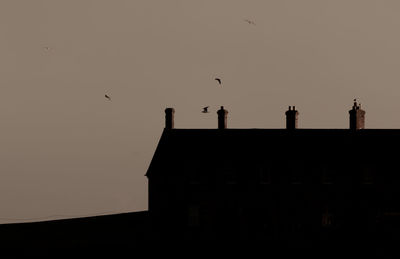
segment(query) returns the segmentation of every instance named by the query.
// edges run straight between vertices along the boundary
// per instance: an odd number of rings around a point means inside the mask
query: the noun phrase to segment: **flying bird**
[[[216,82],[217,80],[220,85],[221,85],[221,79],[219,78],[215,78]]]
[[[209,106],[205,107],[204,106],[202,113],[209,113],[208,110]]]
[[[252,21],[248,19],[243,20],[245,21],[249,24],[254,25],[256,25],[255,22]]]
[[[106,94],[105,93],[105,98],[106,98],[111,101],[111,97]]]

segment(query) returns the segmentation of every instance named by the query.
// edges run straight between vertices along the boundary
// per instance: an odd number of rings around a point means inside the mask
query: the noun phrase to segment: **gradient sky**
[[[147,182],[144,176],[164,127],[164,108],[175,107],[175,127],[180,128],[217,128],[216,110],[223,104],[228,111],[228,128],[284,128],[284,111],[293,104],[299,111],[299,128],[348,128],[348,112],[354,98],[358,98],[366,112],[366,128],[400,128],[399,110],[400,80],[400,1],[393,0],[195,0],[0,0],[0,132],[0,223],[31,221],[143,210],[147,209]],[[211,114],[200,113],[203,106],[210,106]],[[218,86],[213,77],[222,77],[223,87]],[[246,24],[245,19],[253,20],[257,25]],[[106,93],[112,97],[111,103],[103,97]]]

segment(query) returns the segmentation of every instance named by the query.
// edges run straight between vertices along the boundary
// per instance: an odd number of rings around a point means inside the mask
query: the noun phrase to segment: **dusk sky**
[[[289,105],[295,105],[299,112],[299,128],[348,128],[348,111],[356,97],[366,111],[366,128],[400,128],[400,117],[396,115],[400,108],[400,2],[395,0],[199,0],[0,0],[0,7],[0,132],[0,223],[32,221],[147,210],[147,180],[145,174],[164,127],[164,108],[175,107],[175,128],[217,128],[217,110],[222,104],[228,111],[228,128],[284,128],[285,122],[284,113]],[[204,106],[210,106],[208,115],[200,112]],[[215,81],[215,77],[222,78],[222,87]],[[111,97],[111,102],[105,98],[105,93]]]

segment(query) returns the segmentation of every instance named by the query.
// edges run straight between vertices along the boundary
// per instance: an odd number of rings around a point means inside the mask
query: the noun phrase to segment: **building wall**
[[[204,168],[192,166],[190,170],[184,167],[172,177],[166,177],[162,180],[150,179],[150,212],[154,211],[158,216],[160,226],[164,231],[182,236],[212,238],[225,237],[285,240],[289,239],[304,242],[304,240],[321,238],[327,235],[331,236],[349,234],[355,235],[364,232],[376,231],[382,224],[382,217],[386,210],[398,210],[387,205],[383,199],[385,184],[379,176],[378,166],[374,164],[365,164],[360,167],[358,163],[338,163],[333,160],[319,161],[285,160],[278,159],[260,161],[251,165],[231,165],[222,163],[213,170],[206,172]],[[167,170],[163,175],[170,175]]]
[[[341,240],[398,238],[400,234],[400,172],[397,161],[398,153],[391,150],[400,145],[400,135],[395,132],[374,132],[370,133],[345,131],[317,131],[297,130],[292,132],[280,131],[250,131],[246,132],[225,130],[207,135],[201,131],[194,132],[191,141],[173,141],[166,147],[172,149],[159,164],[158,171],[149,176],[150,192],[150,214],[156,218],[160,232],[170,236],[214,239],[227,238],[280,240],[305,243],[317,240]],[[178,135],[185,132],[177,131],[172,133]]]

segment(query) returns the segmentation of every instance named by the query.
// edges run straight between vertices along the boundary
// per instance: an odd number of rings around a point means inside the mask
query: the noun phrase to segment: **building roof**
[[[361,158],[368,162],[380,159],[390,159],[396,156],[396,152],[391,152],[400,146],[400,129],[363,129],[355,131],[347,129],[298,129],[292,130],[280,129],[166,129],[163,132],[147,172],[146,176],[167,170],[170,174],[173,168],[189,166],[214,166],[224,163],[250,164],[255,161],[278,160],[288,159],[293,160],[307,159],[332,160],[340,157],[342,162],[352,159]]]

